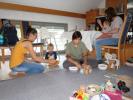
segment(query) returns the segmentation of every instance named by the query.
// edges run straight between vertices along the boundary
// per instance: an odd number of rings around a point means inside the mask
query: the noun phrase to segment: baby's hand
[[[55,64],[56,62],[56,60],[52,59],[51,59],[47,62],[50,64]]]
[[[52,61],[54,62],[50,62],[48,66],[51,68],[58,67],[59,61],[57,60]]]

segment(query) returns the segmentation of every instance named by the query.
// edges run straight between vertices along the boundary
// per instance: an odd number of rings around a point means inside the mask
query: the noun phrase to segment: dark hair
[[[80,38],[81,41],[82,37],[82,36],[80,32],[79,31],[75,31],[72,36],[72,40],[74,40]]]
[[[117,15],[114,8],[112,7],[110,7],[105,10],[105,14],[106,14],[108,19],[110,20],[108,21],[112,21],[113,17],[117,16]]]
[[[37,30],[35,28],[29,27],[28,28],[26,32],[26,37],[29,37],[30,34],[34,34],[33,35],[37,34]]]

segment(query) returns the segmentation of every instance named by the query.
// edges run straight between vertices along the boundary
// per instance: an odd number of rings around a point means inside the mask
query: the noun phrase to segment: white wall
[[[60,10],[64,11],[68,11],[73,12],[80,13],[84,14],[91,9],[99,8],[99,6],[103,6],[101,5],[105,4],[105,0],[0,0],[2,2],[6,2],[18,4],[30,6],[45,8]]]
[[[33,21],[44,22],[48,22],[63,23],[67,23],[68,25],[68,30],[72,30],[75,29],[76,25],[79,27],[81,27],[85,29],[85,19],[70,17],[60,16],[47,14],[35,13],[21,11],[9,10],[0,9],[0,19],[4,18],[7,19],[23,20],[28,21]]]
[[[102,0],[99,4],[98,8],[105,8],[106,4],[106,0]]]
[[[35,13],[20,11],[10,10],[6,10],[0,9],[0,18],[14,19],[19,20],[35,21],[46,22],[50,22],[63,23],[67,23],[68,25],[68,30],[72,30],[76,28],[76,26],[80,27],[85,29],[86,25],[85,23],[85,19],[83,19],[71,17],[60,16],[47,14]],[[91,9],[95,9],[96,7],[99,8],[105,8],[105,0],[86,0],[88,1],[84,0],[85,1],[81,0],[78,0],[78,3],[77,0],[73,0],[69,1],[61,0],[62,3],[64,3],[64,5],[58,5],[59,4],[55,1],[51,1],[47,0],[47,3],[42,0],[32,0],[32,4],[31,4],[31,0],[30,1],[24,0],[0,0],[0,1],[14,3],[28,5],[29,3],[29,5],[43,7],[50,8],[51,6],[49,5],[53,5],[52,7],[55,7],[55,8],[52,9],[57,9],[60,6],[60,9],[58,10],[64,10],[66,9],[71,12],[84,13],[87,11],[89,11]],[[71,2],[77,2],[75,3],[69,3]],[[56,7],[55,4],[56,5],[57,3],[57,8]],[[69,6],[71,5],[72,7]],[[76,4],[78,5],[75,5]]]

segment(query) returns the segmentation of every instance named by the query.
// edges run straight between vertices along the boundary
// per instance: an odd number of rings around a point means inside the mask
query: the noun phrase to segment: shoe
[[[97,64],[102,64],[104,62],[101,60],[97,60]]]
[[[13,78],[22,77],[26,75],[26,73],[24,72],[11,72],[10,71],[9,76]]]

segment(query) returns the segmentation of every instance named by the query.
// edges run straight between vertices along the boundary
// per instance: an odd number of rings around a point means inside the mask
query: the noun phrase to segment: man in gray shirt
[[[79,31],[75,31],[72,36],[72,40],[71,42],[67,44],[66,51],[66,58],[67,58],[65,62],[64,60],[63,67],[67,69],[72,66],[75,66],[79,68],[77,69],[79,69],[88,65],[88,50],[83,42],[81,41],[82,37],[81,33]]]

